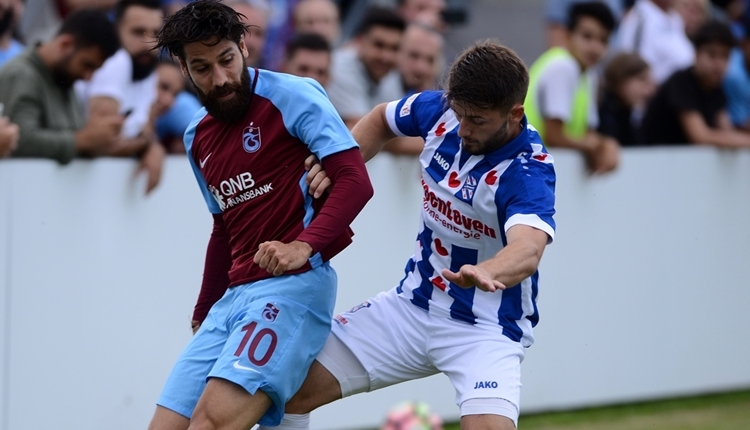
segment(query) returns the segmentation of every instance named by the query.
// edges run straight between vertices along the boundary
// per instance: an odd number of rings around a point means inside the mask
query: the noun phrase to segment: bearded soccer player
[[[532,330],[539,318],[536,303],[538,288],[538,265],[545,247],[554,238],[554,196],[555,174],[552,160],[535,129],[526,121],[523,104],[529,81],[526,66],[512,50],[494,42],[481,42],[465,51],[451,67],[446,91],[425,91],[401,100],[379,105],[352,129],[366,161],[373,157],[389,139],[399,136],[421,136],[426,143],[419,159],[422,167],[423,207],[414,255],[406,264],[406,276],[393,288],[337,317],[325,346],[310,369],[302,388],[286,407],[287,415],[277,430],[309,429],[309,411],[336,399],[443,372],[454,385],[463,430],[515,429],[518,417],[520,393],[520,365],[526,348],[534,342]]]
[[[373,193],[357,145],[318,84],[310,80],[244,66],[248,53],[241,36],[248,29],[241,21],[241,16],[231,8],[215,0],[197,0],[168,18],[158,36],[159,45],[178,57],[183,74],[191,79],[205,108],[196,114],[184,137],[189,160],[214,221],[207,252],[203,284],[194,315],[194,326],[201,326],[176,363],[162,393],[149,428],[153,430],[202,429],[248,429],[258,422],[273,425],[281,420],[284,404],[300,386],[312,361],[322,347],[329,333],[336,292],[336,275],[327,261],[350,243],[349,225]],[[314,201],[308,193],[304,160],[312,153],[321,159],[333,183],[330,194],[324,202]]]

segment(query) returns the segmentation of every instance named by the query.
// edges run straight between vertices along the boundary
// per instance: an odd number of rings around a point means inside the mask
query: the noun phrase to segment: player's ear
[[[520,124],[523,118],[525,111],[524,106],[521,104],[516,104],[511,108],[509,113],[510,115],[510,121],[514,124],[518,123]]]
[[[244,39],[240,39],[238,46],[243,57],[243,58],[247,58],[249,57],[249,53],[246,46],[244,42]]]
[[[180,68],[182,73],[185,78],[190,78],[189,71],[186,64],[184,60],[180,59],[179,60]]]

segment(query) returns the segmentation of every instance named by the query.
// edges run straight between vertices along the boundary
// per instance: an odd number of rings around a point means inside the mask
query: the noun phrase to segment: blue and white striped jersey
[[[457,135],[458,121],[444,100],[443,92],[428,91],[387,104],[386,118],[393,132],[401,136],[422,136],[426,145],[420,156],[424,194],[421,216],[421,230],[418,234],[415,253],[406,265],[406,275],[397,288],[401,296],[434,315],[458,320],[496,330],[527,347],[533,343],[532,329],[538,321],[536,301],[538,290],[538,271],[512,288],[489,294],[477,288],[464,289],[446,281],[440,274],[444,267],[456,272],[463,264],[476,264],[495,256],[507,243],[505,232],[514,225],[521,224],[534,227],[548,233],[550,243],[554,237],[554,197],[555,175],[552,156],[548,154],[538,133],[524,118],[522,132],[509,143],[489,154],[474,156],[461,150],[461,140]]]

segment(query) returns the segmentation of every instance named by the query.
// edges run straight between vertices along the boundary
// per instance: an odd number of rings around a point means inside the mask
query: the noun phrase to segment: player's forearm
[[[380,152],[387,142],[396,137],[388,125],[385,116],[386,104],[380,104],[358,122],[352,130],[352,135],[360,146],[360,151],[365,162],[369,161],[373,157]]]
[[[517,285],[522,281],[532,275],[537,269],[542,256],[544,247],[541,247],[533,241],[529,240],[518,240],[508,245],[492,258],[483,262],[478,265],[488,271],[494,279],[500,282],[507,287],[511,287]]]
[[[202,322],[210,309],[223,295],[228,287],[230,282],[228,273],[232,265],[231,250],[229,243],[229,236],[225,228],[221,215],[214,215],[214,225],[207,249],[201,290],[193,314],[193,321]]]
[[[313,249],[313,253],[317,253],[343,233],[373,195],[373,190],[363,161],[356,148],[334,154],[330,155],[321,161],[332,183],[331,191],[317,216],[305,230],[298,236],[297,240],[308,243]]]

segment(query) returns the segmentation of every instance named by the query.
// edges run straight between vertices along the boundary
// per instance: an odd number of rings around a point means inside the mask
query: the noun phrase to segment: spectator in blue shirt
[[[7,5],[0,6],[0,66],[1,66],[24,50],[24,46],[13,37],[14,32],[24,10],[23,2],[20,0],[10,0]]]
[[[750,130],[750,18],[746,18],[744,25],[744,36],[739,43],[739,47],[731,53],[727,70],[724,82],[724,90],[727,100],[727,106],[732,122],[736,127]]]

